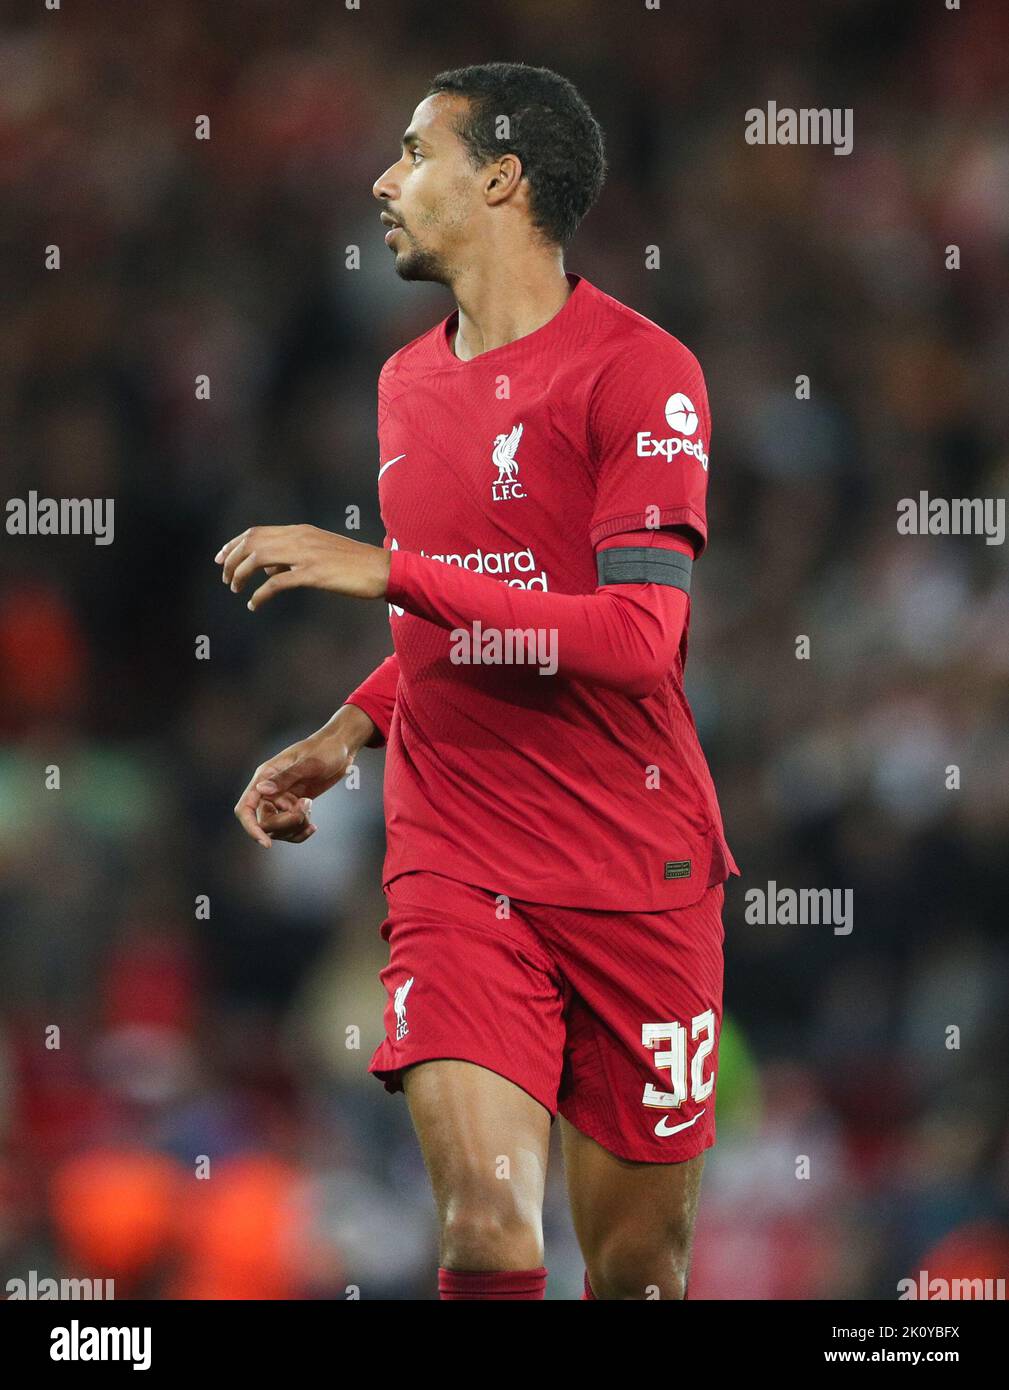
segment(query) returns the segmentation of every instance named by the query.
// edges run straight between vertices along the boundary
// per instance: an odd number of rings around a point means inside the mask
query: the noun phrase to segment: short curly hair
[[[606,168],[602,130],[573,83],[550,69],[515,63],[491,63],[445,71],[435,76],[427,95],[445,93],[466,97],[470,106],[455,128],[477,169],[505,153],[514,153],[520,160],[531,191],[530,203],[533,223],[551,243],[566,245],[602,189]],[[498,136],[499,117],[508,117],[507,139]]]

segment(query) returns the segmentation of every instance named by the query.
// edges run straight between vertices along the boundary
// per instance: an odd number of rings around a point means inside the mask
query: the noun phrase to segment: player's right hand
[[[234,809],[235,815],[248,835],[266,848],[274,839],[301,844],[313,835],[317,828],[311,819],[312,800],[339,781],[353,763],[357,751],[366,740],[367,727],[375,728],[362,711],[354,710],[360,718],[353,729],[339,724],[339,716],[311,736],[292,745],[257,769]]]

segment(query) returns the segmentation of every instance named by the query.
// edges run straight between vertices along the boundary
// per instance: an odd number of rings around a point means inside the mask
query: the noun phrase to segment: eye
[[[411,162],[416,163],[422,156],[418,150],[415,148],[410,152]]]

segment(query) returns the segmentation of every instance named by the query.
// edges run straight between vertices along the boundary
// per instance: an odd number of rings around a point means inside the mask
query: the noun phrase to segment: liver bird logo
[[[405,1037],[409,1031],[406,1016],[406,1005],[407,997],[414,983],[414,977],[410,977],[406,982],[397,988],[394,994],[394,1009],[397,1023],[396,1030],[396,1040],[398,1041]]]
[[[517,479],[518,465],[515,457],[523,432],[523,426],[521,423],[514,426],[509,434],[500,434],[496,436],[491,460],[498,468],[497,484],[510,483]]]

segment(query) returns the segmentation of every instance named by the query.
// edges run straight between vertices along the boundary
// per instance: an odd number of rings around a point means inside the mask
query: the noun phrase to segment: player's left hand
[[[226,543],[215,556],[215,561],[223,566],[222,579],[235,593],[240,592],[257,569],[263,569],[269,577],[252,595],[247,606],[254,611],[281,590],[300,587],[316,588],[358,598],[375,599],[386,595],[391,554],[383,548],[361,543],[310,525],[258,526],[250,528]]]

